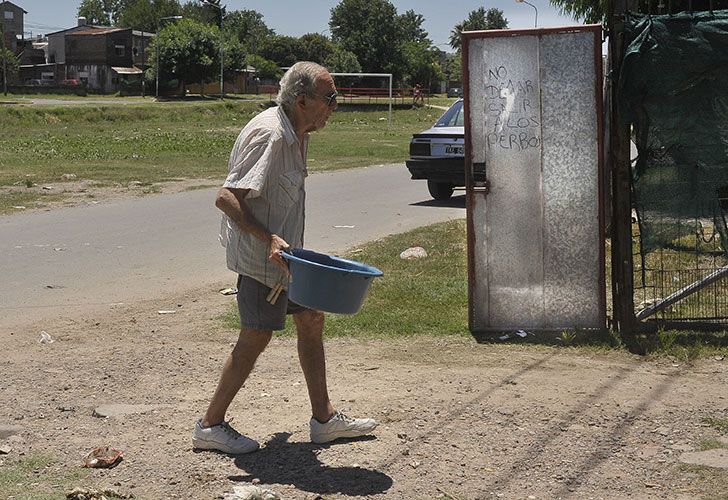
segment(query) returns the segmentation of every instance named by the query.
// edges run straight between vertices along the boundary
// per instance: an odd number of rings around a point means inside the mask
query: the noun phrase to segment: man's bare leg
[[[202,426],[207,427],[213,426],[223,422],[226,412],[233,399],[242,386],[252,370],[258,357],[267,346],[272,336],[272,330],[258,330],[242,327],[241,331],[237,342],[231,354],[225,362],[218,385],[214,393],[206,413],[202,420]]]
[[[325,422],[335,413],[329,398],[327,387],[325,359],[323,341],[324,315],[321,311],[306,310],[299,313],[294,314],[293,318],[297,329],[297,343],[299,359],[306,382],[310,398],[313,417],[320,422]]]

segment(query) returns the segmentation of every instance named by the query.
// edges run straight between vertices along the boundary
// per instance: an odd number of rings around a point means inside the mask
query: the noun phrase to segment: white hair
[[[291,116],[297,95],[314,95],[316,92],[316,79],[328,71],[326,68],[314,62],[306,61],[302,61],[296,63],[287,70],[280,81],[280,89],[275,100],[278,105],[283,107],[284,111]]]

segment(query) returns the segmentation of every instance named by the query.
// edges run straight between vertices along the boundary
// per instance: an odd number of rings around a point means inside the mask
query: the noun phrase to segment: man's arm
[[[249,189],[236,189],[223,187],[218,192],[215,203],[216,207],[225,213],[238,227],[259,239],[267,243],[269,250],[268,259],[280,266],[287,272],[287,265],[280,252],[289,248],[289,244],[279,236],[268,231],[260,222],[255,219],[245,201]]]

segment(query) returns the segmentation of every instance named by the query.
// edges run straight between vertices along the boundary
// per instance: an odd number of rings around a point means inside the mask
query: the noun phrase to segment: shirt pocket
[[[302,173],[294,170],[285,173],[280,176],[278,184],[280,192],[279,198],[280,204],[287,208],[288,208],[297,202],[299,198],[303,183],[304,177]]]

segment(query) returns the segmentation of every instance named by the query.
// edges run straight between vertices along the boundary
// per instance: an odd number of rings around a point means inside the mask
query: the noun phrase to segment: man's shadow
[[[350,496],[367,496],[384,492],[392,486],[393,480],[387,475],[381,472],[354,466],[333,467],[322,464],[316,456],[316,450],[353,440],[338,440],[334,443],[319,445],[311,443],[288,443],[289,433],[276,433],[263,449],[254,453],[236,457],[234,462],[237,467],[247,474],[241,475],[229,476],[230,481],[251,482],[255,477],[263,484],[291,484],[300,490],[320,494],[332,494],[337,493]],[[356,439],[360,441],[374,439],[370,436]]]

